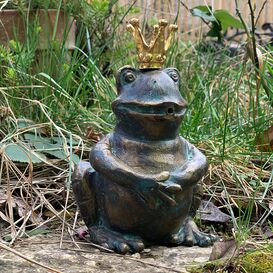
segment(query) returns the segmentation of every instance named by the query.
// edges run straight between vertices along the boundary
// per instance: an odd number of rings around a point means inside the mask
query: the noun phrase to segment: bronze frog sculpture
[[[127,66],[119,70],[116,76],[118,96],[111,106],[116,116],[117,122],[114,130],[93,147],[90,153],[90,162],[81,162],[74,171],[73,180],[73,190],[83,218],[87,226],[93,242],[120,253],[133,252],[138,252],[144,249],[145,244],[188,245],[209,246],[216,240],[214,236],[200,232],[193,220],[201,199],[201,187],[200,182],[207,170],[208,164],[205,156],[196,148],[179,135],[179,127],[187,106],[179,91],[179,73],[175,68],[157,69],[137,69]]]

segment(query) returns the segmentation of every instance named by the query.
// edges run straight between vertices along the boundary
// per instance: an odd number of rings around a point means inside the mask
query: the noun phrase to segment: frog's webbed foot
[[[217,237],[213,235],[204,233],[200,231],[195,223],[192,218],[192,217],[189,216],[177,234],[173,235],[171,238],[170,243],[176,245],[181,245],[192,246],[196,245],[202,247],[206,247],[212,245],[217,239]]]
[[[93,242],[107,248],[112,250],[118,253],[124,254],[129,252],[133,253],[137,252],[141,252],[144,248],[144,244],[143,242],[139,237],[130,235],[124,235],[118,232],[110,230],[105,227],[99,226],[91,226],[89,229],[90,237],[92,241]]]

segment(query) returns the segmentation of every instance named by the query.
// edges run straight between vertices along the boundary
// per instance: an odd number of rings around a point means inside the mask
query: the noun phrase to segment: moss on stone
[[[193,273],[211,273],[215,272],[224,273],[246,273],[244,272],[253,273],[273,273],[273,249],[272,245],[268,245],[266,248],[247,252],[231,259],[232,260],[226,259],[221,259],[213,261],[209,261],[201,266],[200,265],[188,267],[186,271]]]
[[[242,266],[247,272],[258,273],[264,273],[273,272],[273,251],[267,250],[259,250],[257,251],[249,252],[240,257],[240,262]]]

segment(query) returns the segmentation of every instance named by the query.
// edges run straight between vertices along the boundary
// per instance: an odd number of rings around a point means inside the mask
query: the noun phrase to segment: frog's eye
[[[179,74],[177,70],[175,69],[170,69],[172,68],[168,69],[167,70],[166,72],[174,82],[178,82],[179,80]]]
[[[179,77],[177,73],[176,72],[172,72],[169,74],[172,79],[176,82],[179,80]]]
[[[179,80],[179,76],[177,72],[173,71],[168,73],[170,77],[175,81],[173,82],[177,82]]]
[[[119,95],[122,91],[124,86],[133,82],[137,79],[140,73],[139,70],[129,66],[125,66],[118,70],[118,71],[116,75],[117,89]]]
[[[136,79],[136,75],[131,71],[126,71],[124,74],[124,80],[126,83],[130,83],[134,81]]]
[[[127,65],[118,70],[116,77],[118,89],[123,85],[125,85],[131,83],[135,81],[139,74],[139,70],[136,69],[130,66]]]

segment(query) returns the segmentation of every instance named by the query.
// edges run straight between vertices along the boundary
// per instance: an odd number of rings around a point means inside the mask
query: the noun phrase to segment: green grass
[[[272,214],[269,209],[270,196],[272,189],[271,168],[266,169],[272,162],[271,152],[263,152],[259,150],[256,141],[257,137],[265,130],[272,126],[272,110],[268,97],[261,87],[259,91],[258,104],[256,98],[257,94],[255,72],[251,63],[245,61],[245,55],[230,58],[223,49],[217,51],[207,52],[198,51],[197,45],[184,45],[177,48],[177,53],[171,61],[180,71],[182,76],[181,91],[189,103],[189,109],[181,127],[181,134],[204,150],[211,163],[209,189],[207,193],[209,197],[213,196],[216,200],[224,205],[233,217],[233,223],[239,241],[246,238],[254,228],[265,222],[268,216]],[[272,89],[272,74],[265,79]],[[253,215],[257,220],[257,224],[253,224]],[[272,59],[268,51],[267,57]]]

